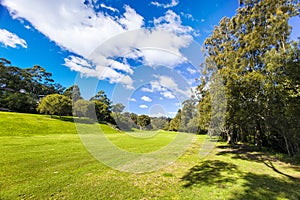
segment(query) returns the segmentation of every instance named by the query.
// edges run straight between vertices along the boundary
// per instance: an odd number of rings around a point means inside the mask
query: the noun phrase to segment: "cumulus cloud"
[[[91,77],[96,77],[102,80],[107,80],[111,83],[121,83],[128,89],[133,89],[133,79],[130,77],[134,72],[127,59],[138,59],[145,65],[153,67],[162,65],[170,68],[187,61],[180,51],[180,49],[188,46],[193,39],[195,32],[191,27],[183,25],[179,15],[170,10],[167,11],[164,16],[154,18],[153,23],[154,27],[150,30],[145,28],[144,18],[128,5],[124,6],[124,13],[120,13],[114,8],[103,4],[97,5],[103,8],[111,10],[112,15],[101,11],[95,11],[95,0],[86,0],[85,2],[78,0],[62,0],[58,1],[38,0],[31,0],[30,4],[25,0],[2,0],[1,4],[7,7],[12,17],[15,18],[29,21],[33,27],[63,48],[79,56],[70,56],[65,59],[65,66],[86,76]],[[26,48],[26,41],[21,41],[20,45]],[[178,1],[173,1],[169,4],[174,6],[178,4]],[[122,34],[124,34],[120,37],[113,37]]]
[[[177,6],[179,3],[179,1],[177,0],[171,0],[171,2],[167,4],[160,3],[156,1],[150,3],[153,5],[157,6],[158,7],[169,8]]]
[[[142,95],[141,100],[148,102],[151,102],[153,100],[149,97],[147,96],[143,96]]]
[[[175,99],[176,98],[173,94],[173,93],[169,91],[166,91],[159,93],[165,97],[165,98],[170,99]]]
[[[134,98],[128,98],[129,101],[136,102],[136,99]]]
[[[125,75],[114,70],[113,68],[105,66],[98,65],[94,66],[86,60],[86,59],[74,56],[70,56],[67,58],[65,58],[65,63],[64,65],[68,67],[73,71],[77,71],[81,72],[82,75],[86,77],[95,77],[99,79],[100,80],[107,80],[111,83],[120,83],[124,85],[127,89],[134,89],[132,85],[133,81],[130,76],[126,75]]]
[[[145,105],[141,104],[143,105],[138,106],[143,109],[147,109],[148,107],[149,106]]]
[[[12,33],[5,29],[0,29],[0,43],[5,44],[3,45],[11,47],[13,48],[17,48],[15,47],[20,46],[24,48],[27,48],[27,44],[25,40],[17,36],[16,34]]]

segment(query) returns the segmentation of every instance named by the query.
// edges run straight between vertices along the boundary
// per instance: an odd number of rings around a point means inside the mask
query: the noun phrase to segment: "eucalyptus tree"
[[[242,138],[247,141],[254,137],[253,141],[260,149],[266,137],[266,131],[269,126],[267,119],[270,101],[268,81],[270,77],[265,60],[266,55],[271,51],[287,51],[290,47],[289,37],[291,29],[288,23],[289,19],[293,16],[298,15],[299,7],[299,2],[295,0],[280,0],[276,1],[270,0],[241,0],[236,15],[231,18],[225,17],[220,21],[219,25],[215,27],[211,36],[206,39],[205,44],[205,48],[207,53],[206,64],[206,69],[211,74],[219,74],[224,79],[224,83],[226,90],[226,98],[228,103],[226,117],[226,131],[231,139],[229,142],[236,141],[236,137]],[[276,85],[275,81],[271,84]]]

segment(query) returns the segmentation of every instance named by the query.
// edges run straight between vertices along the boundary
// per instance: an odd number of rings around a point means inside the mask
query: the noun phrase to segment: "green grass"
[[[76,131],[76,127],[70,118],[50,118],[49,116],[0,112],[0,199],[300,199],[300,167],[278,161],[275,156],[265,153],[256,152],[254,148],[247,151],[239,146],[235,148],[230,148],[221,142],[206,158],[199,158],[199,150],[205,136],[197,136],[184,155],[172,164],[154,172],[136,174],[117,171],[102,164],[91,155],[82,143]],[[177,133],[159,132],[145,132],[145,138],[132,137],[132,133],[139,137],[142,132],[128,133],[117,131],[105,125],[99,125],[111,142],[121,148],[131,152],[143,153],[157,150],[166,145],[174,139]],[[83,122],[77,125],[91,131],[95,125]]]

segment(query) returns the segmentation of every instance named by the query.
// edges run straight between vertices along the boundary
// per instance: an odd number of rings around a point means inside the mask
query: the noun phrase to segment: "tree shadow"
[[[222,172],[230,171],[234,171],[237,170],[237,166],[233,164],[224,162],[223,161],[213,160],[206,160],[208,161],[204,161],[199,165],[197,165],[190,169],[189,172],[180,179],[186,183],[182,186],[185,187],[190,187],[197,184],[202,184],[211,185],[224,182],[234,182],[235,180],[234,178],[227,176],[222,176]]]
[[[239,184],[232,192],[229,196],[223,198],[237,200],[265,199],[274,200],[279,198],[286,199],[300,199],[300,189],[299,191],[300,179],[291,179],[283,177],[279,178],[264,174],[258,174],[247,172],[241,171],[236,165],[229,163],[221,161],[215,160],[209,160],[201,162],[202,163],[191,168],[181,179],[184,183],[183,187],[187,188],[200,185],[211,186],[215,185],[220,188],[226,188],[223,190],[229,190],[225,187],[229,186],[231,187],[236,184]]]
[[[281,199],[300,199],[299,180],[291,181],[273,177],[267,175],[248,173],[244,173],[241,178],[246,182],[242,185],[242,189],[237,192],[233,192],[231,200],[241,200],[248,199],[246,200],[257,199],[266,199],[270,200]]]
[[[229,146],[223,145],[225,146],[218,146],[219,149],[223,149],[221,151],[216,154],[219,155],[226,155],[230,154],[233,159],[240,159],[244,160],[253,161],[265,164],[265,166],[271,169],[275,172],[279,174],[287,177],[291,179],[297,179],[297,178],[280,171],[274,166],[273,162],[277,162],[277,159],[273,158],[269,155],[268,155],[264,152],[260,151],[255,147],[244,145],[239,145]]]

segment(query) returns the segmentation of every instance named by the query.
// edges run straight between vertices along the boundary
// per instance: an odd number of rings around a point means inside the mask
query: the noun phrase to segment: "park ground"
[[[146,199],[275,199],[300,199],[300,166],[289,162],[283,155],[266,150],[258,152],[254,147],[242,145],[229,146],[219,141],[210,154],[204,158],[199,158],[199,152],[205,135],[197,135],[195,139],[184,154],[172,164],[154,172],[142,173],[132,173],[117,171],[106,166],[94,158],[88,151],[82,143],[71,118],[63,117],[63,118],[41,115],[0,112],[0,199]],[[113,143],[123,149],[135,152],[144,153],[156,150],[168,144],[174,137],[175,133],[161,131],[152,138],[147,140],[130,137],[125,133],[113,129],[106,125],[99,125]],[[83,120],[81,126],[92,126]]]

